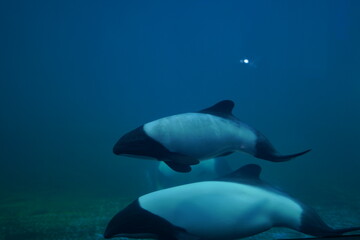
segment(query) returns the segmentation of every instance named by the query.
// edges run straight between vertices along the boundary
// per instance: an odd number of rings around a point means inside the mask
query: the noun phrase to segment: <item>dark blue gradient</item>
[[[286,154],[312,148],[312,152],[286,163],[268,163],[240,153],[228,156],[237,167],[250,161],[258,163],[266,170],[264,174],[295,192],[315,194],[321,197],[322,191],[331,191],[335,188],[346,188],[359,194],[360,170],[359,138],[360,134],[360,35],[359,0],[318,0],[288,1],[284,0],[226,1],[34,1],[5,0],[0,2],[0,116],[0,142],[1,146],[0,181],[2,191],[31,191],[56,189],[69,192],[91,191],[117,195],[138,194],[147,190],[143,171],[155,162],[115,156],[112,152],[113,144],[126,132],[144,123],[167,115],[203,109],[223,99],[230,99],[236,102],[234,114],[267,135],[281,153]],[[251,59],[252,66],[239,62],[245,57]]]

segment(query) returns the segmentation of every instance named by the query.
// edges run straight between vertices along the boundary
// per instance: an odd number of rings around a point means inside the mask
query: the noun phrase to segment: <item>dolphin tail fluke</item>
[[[332,234],[329,235],[332,236],[336,236],[341,235],[348,232],[359,231],[360,229],[360,227],[349,227],[349,228],[333,229]],[[360,235],[358,235],[358,236],[360,240]]]
[[[301,207],[303,207],[303,211],[301,221],[301,225],[299,229],[295,229],[303,233],[317,237],[333,237],[340,236],[345,233],[360,230],[360,226],[354,227],[342,228],[338,229],[328,226],[312,208],[304,206]]]
[[[309,237],[304,238],[300,238],[282,239],[277,239],[280,240],[360,240],[360,234],[355,234],[353,235],[338,235],[322,237],[317,237],[307,238]]]
[[[278,154],[274,148],[273,149],[272,145],[266,142],[259,142],[256,147],[256,152],[255,157],[266,160],[274,162],[282,162],[287,161],[293,158],[298,157],[307,153],[310,151],[312,150],[310,149],[309,149],[305,151],[293,154],[286,155],[282,155]]]
[[[353,235],[341,235],[348,232],[351,232],[360,230],[360,227],[352,227],[348,228],[336,229],[329,228],[328,230],[316,232],[317,233],[309,233],[312,235],[318,237],[313,239],[354,239],[360,240],[360,236],[359,234]]]
[[[258,139],[255,146],[255,152],[254,156],[260,159],[262,159],[274,162],[280,162],[287,161],[293,158],[298,157],[305,154],[312,150],[310,149],[309,149],[305,151],[293,154],[285,155],[278,154],[276,150],[272,145],[268,139],[267,139],[262,135],[258,134]]]
[[[267,158],[263,158],[263,159],[268,160],[274,162],[281,162],[290,160],[290,159],[298,157],[303,155],[311,151],[311,149],[308,149],[308,150],[298,153],[287,155],[277,155],[279,154],[268,155]]]

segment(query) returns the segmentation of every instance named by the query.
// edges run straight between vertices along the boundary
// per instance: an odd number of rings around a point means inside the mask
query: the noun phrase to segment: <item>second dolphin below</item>
[[[121,237],[138,238],[151,238],[163,240],[228,240],[246,237],[268,230],[273,227],[286,227],[313,236],[333,236],[352,231],[360,230],[360,227],[355,227],[335,229],[327,225],[313,209],[260,179],[261,166],[249,164],[226,176],[215,181],[206,181],[183,185],[154,192],[141,196],[113,217],[107,227],[104,234],[105,238]]]
[[[180,114],[169,116],[147,123],[124,135],[120,138],[113,148],[113,152],[118,155],[128,155],[143,158],[153,158],[164,162],[175,171],[182,172],[187,172],[191,171],[191,165],[196,165],[202,160],[225,156],[237,151],[242,151],[250,154],[258,158],[275,162],[279,162],[286,161],[292,158],[300,156],[310,151],[308,150],[298,153],[286,155],[279,155],[268,139],[260,132],[237,119],[232,113],[234,106],[234,102],[229,100],[224,100],[210,107],[197,112]]]

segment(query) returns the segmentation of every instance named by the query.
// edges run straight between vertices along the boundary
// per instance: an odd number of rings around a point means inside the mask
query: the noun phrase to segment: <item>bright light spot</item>
[[[246,64],[249,64],[250,62],[250,60],[246,58],[242,59],[241,58],[240,63]]]
[[[254,58],[250,57],[251,58],[241,58],[239,62],[244,65],[246,65],[247,68],[257,68],[256,62],[255,62]]]

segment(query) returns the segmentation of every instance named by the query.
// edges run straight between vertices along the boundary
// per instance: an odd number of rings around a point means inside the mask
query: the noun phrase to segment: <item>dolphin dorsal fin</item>
[[[231,173],[219,179],[220,180],[231,181],[235,182],[245,180],[255,180],[259,181],[260,179],[261,170],[262,170],[260,166],[256,164],[246,164],[248,165],[243,166]]]
[[[223,100],[210,107],[199,111],[201,113],[206,113],[218,116],[223,116],[221,117],[228,116],[232,116],[232,111],[235,105],[233,101],[229,100]]]

